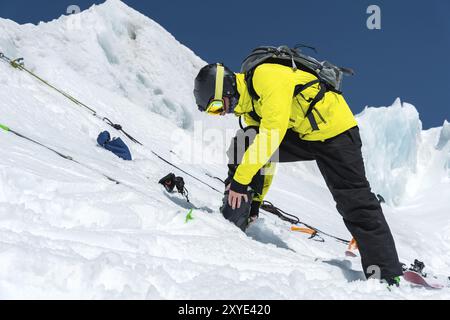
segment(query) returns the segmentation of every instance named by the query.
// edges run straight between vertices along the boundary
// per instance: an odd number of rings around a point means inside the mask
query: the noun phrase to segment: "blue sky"
[[[397,96],[415,105],[419,111],[425,128],[441,126],[445,118],[450,121],[450,0],[411,1],[401,0],[371,0],[326,0],[318,1],[292,0],[275,1],[194,1],[124,0],[124,2],[158,22],[179,40],[208,62],[223,62],[237,72],[241,61],[252,48],[259,45],[274,45],[303,43],[313,45],[319,50],[318,58],[329,60],[339,65],[351,67],[357,71],[357,76],[345,79],[344,93],[353,111],[358,114],[365,106],[389,106]],[[80,0],[35,0],[15,0],[0,2],[0,17],[12,19],[20,23],[46,21],[56,18],[65,13],[68,6],[74,4],[84,9],[104,1]],[[374,5],[381,7],[381,30],[369,30],[366,26],[368,5]]]

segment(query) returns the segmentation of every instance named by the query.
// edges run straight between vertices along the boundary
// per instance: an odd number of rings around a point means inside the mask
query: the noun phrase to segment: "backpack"
[[[300,49],[296,48],[291,49],[287,46],[274,47],[272,46],[261,46],[253,50],[244,60],[241,67],[241,73],[245,73],[245,79],[249,93],[253,100],[258,100],[260,98],[254,89],[252,80],[255,69],[259,66],[265,63],[275,63],[290,67],[295,71],[299,69],[315,75],[318,79],[305,84],[296,86],[294,93],[294,97],[300,94],[308,88],[319,83],[320,89],[317,95],[312,99],[305,115],[310,121],[313,130],[319,130],[317,123],[314,118],[312,112],[315,106],[324,96],[327,91],[331,91],[341,93],[342,81],[344,75],[354,75],[354,70],[347,68],[339,67],[327,61],[320,62],[312,57],[302,53]],[[259,123],[261,119],[256,113],[254,109],[250,112],[250,116]]]

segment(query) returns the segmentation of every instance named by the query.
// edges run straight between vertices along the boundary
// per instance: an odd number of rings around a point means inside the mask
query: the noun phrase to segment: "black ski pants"
[[[357,242],[361,256],[362,265],[367,278],[377,275],[383,279],[389,279],[403,274],[402,267],[399,261],[393,237],[386,221],[380,204],[376,196],[372,192],[366,174],[361,150],[362,144],[358,127],[355,127],[327,141],[309,141],[301,140],[296,132],[289,129],[276,154],[278,156],[270,161],[281,162],[310,161],[315,160],[336,203],[337,210],[341,215],[346,226]],[[228,154],[230,158],[228,182],[232,178],[237,167],[239,157],[236,152],[230,157],[230,150],[242,149],[235,144],[243,139],[234,138]],[[257,192],[261,192],[263,177],[259,172],[254,178],[250,186]],[[251,141],[247,141],[245,148],[247,148]],[[257,128],[251,127],[256,132]]]

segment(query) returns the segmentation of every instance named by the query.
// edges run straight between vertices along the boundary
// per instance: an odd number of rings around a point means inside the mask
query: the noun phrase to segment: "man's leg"
[[[337,209],[342,216],[347,227],[357,242],[360,252],[364,271],[367,277],[373,276],[377,270],[370,266],[380,267],[381,279],[390,279],[403,273],[398,257],[393,237],[384,216],[378,200],[372,192],[366,177],[364,163],[361,151],[362,144],[359,133],[359,128],[355,127],[336,137],[323,142],[311,142],[311,147],[315,155],[318,166],[337,205]]]

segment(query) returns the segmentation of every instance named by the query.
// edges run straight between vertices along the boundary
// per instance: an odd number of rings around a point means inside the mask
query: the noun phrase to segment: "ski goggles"
[[[211,115],[218,115],[222,114],[225,109],[225,104],[223,99],[212,99],[210,103],[208,105],[205,112]]]
[[[225,104],[223,98],[223,93],[224,79],[225,69],[223,65],[219,63],[218,62],[216,71],[215,88],[215,93],[214,97],[210,102],[207,107],[205,111],[209,114],[214,115],[220,115],[225,109]]]

